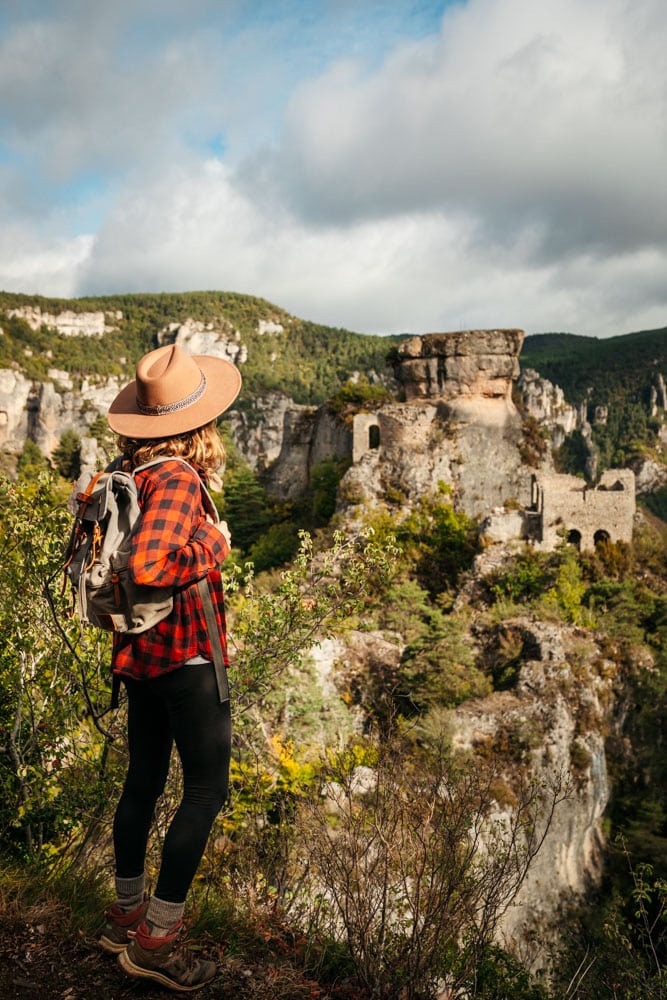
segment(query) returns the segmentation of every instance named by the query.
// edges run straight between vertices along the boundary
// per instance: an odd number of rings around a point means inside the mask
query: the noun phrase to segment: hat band
[[[207,385],[207,379],[202,371],[200,385],[188,396],[183,399],[167,404],[148,405],[142,402],[137,398],[137,408],[142,415],[151,416],[155,416],[169,414],[183,410],[187,408],[199,400],[205,392]]]

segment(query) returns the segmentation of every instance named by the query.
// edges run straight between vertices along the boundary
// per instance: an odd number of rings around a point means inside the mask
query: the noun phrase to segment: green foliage
[[[315,525],[323,525],[329,522],[335,511],[336,506],[338,486],[343,475],[349,466],[349,461],[330,457],[312,467],[310,475],[311,508],[312,516]]]
[[[463,513],[456,512],[452,505],[438,498],[422,500],[415,528],[421,554],[417,567],[417,574],[422,584],[432,595],[436,595],[455,586],[463,572],[471,567],[473,559],[479,550],[476,524]]]
[[[534,980],[516,958],[496,945],[491,945],[477,958],[474,977],[473,996],[478,1000],[548,1000],[551,994],[546,985]]]
[[[667,522],[667,485],[663,485],[656,490],[642,497],[643,504],[654,514],[662,520]]]
[[[249,353],[243,366],[244,394],[256,395],[272,391],[285,393],[299,403],[320,404],[335,394],[347,380],[351,371],[375,372],[386,379],[385,362],[388,348],[400,338],[363,335],[298,319],[263,299],[227,292],[206,291],[171,294],[143,294],[91,297],[67,300],[0,292],[0,316],[5,334],[0,340],[0,367],[16,365],[31,378],[49,381],[48,370],[55,367],[75,375],[131,377],[138,358],[158,345],[158,334],[172,323],[191,319],[215,324],[230,337],[238,332]],[[34,331],[21,319],[8,317],[7,310],[36,305],[45,313],[107,311],[107,330],[103,336],[67,337],[45,328]],[[274,328],[259,334],[260,322],[271,323]]]
[[[65,479],[72,481],[77,480],[81,471],[80,453],[81,443],[79,436],[72,430],[66,428],[61,437],[58,446],[53,450],[52,461],[56,468]]]
[[[651,390],[654,385],[655,373],[667,364],[667,328],[600,340],[561,334],[540,335],[526,338],[522,353],[522,365],[536,368],[542,375],[560,386],[569,402],[578,405],[584,403],[592,426],[592,438],[598,454],[598,472],[613,467],[626,466],[655,448],[660,421],[651,416]],[[558,471],[579,475],[584,473],[586,447],[579,431],[574,431],[554,455]],[[597,406],[608,406],[606,423],[594,423],[593,414]]]
[[[299,528],[293,521],[284,521],[273,525],[263,532],[251,546],[248,553],[248,559],[253,564],[255,572],[259,573],[288,563],[295,555],[299,547]]]
[[[527,603],[537,598],[543,593],[551,578],[552,574],[548,559],[545,555],[537,552],[533,549],[525,548],[513,559],[508,568],[498,571],[489,578],[490,590],[496,599],[503,597],[517,603]]]
[[[115,457],[116,452],[113,433],[109,427],[106,417],[98,415],[93,421],[88,430],[89,436],[95,438],[99,446],[109,462]]]
[[[507,601],[513,604],[532,605],[536,611],[549,617],[554,616],[563,621],[581,625],[592,624],[593,617],[589,599],[589,586],[585,577],[583,560],[574,546],[563,543],[555,553],[544,554],[528,549],[519,552],[504,569],[490,576],[488,582],[490,593],[497,602]]]
[[[342,416],[346,416],[359,412],[372,411],[390,398],[390,393],[386,386],[378,382],[371,383],[366,375],[362,375],[356,379],[346,381],[340,388],[326,403],[331,412]]]
[[[491,681],[476,665],[466,633],[467,622],[452,614],[432,616],[432,626],[427,635],[406,646],[401,661],[400,675],[395,694],[396,701],[403,715],[408,717],[418,714],[423,714],[437,707],[452,708],[470,698],[483,697],[491,693]]]
[[[106,744],[98,739],[91,717],[99,697],[108,697],[108,688],[100,672],[100,650],[94,646],[77,654],[75,628],[67,622],[64,603],[54,596],[64,630],[58,629],[44,596],[45,583],[58,571],[69,517],[48,476],[43,474],[29,482],[0,480],[0,555],[4,572],[0,576],[0,728],[3,742],[0,757],[0,784],[3,793],[0,809],[0,848],[20,856],[57,857],[74,841],[80,841],[91,818],[107,804]],[[81,689],[85,678],[87,696]]]
[[[578,553],[572,545],[566,545],[561,548],[559,563],[554,584],[547,592],[545,598],[545,605],[557,609],[563,620],[576,624],[590,624],[590,617],[582,603],[587,589]]]
[[[557,473],[583,476],[588,452],[584,438],[579,430],[575,430],[565,438],[560,448],[554,450],[553,457]]]
[[[393,521],[389,515],[375,515],[371,523],[384,517],[389,525],[395,524],[394,530],[398,542],[406,552],[413,554],[415,572],[420,584],[433,597],[453,589],[464,571],[469,569],[479,549],[476,524],[463,513],[458,513],[446,499],[447,491],[442,484],[439,493],[422,498],[417,508],[406,519]]]
[[[270,692],[273,683],[289,667],[299,667],[305,650],[315,641],[334,634],[362,609],[366,597],[393,576],[393,542],[378,543],[371,533],[348,540],[342,532],[334,532],[329,547],[319,553],[315,552],[312,538],[302,531],[300,548],[290,568],[282,572],[275,588],[263,590],[255,586],[252,573],[248,574],[243,592],[238,591],[238,577],[227,578],[227,593],[236,595],[232,603],[232,642],[235,649],[235,671],[238,678],[236,701],[239,708],[259,702]]]
[[[234,545],[247,552],[268,527],[271,519],[271,512],[269,500],[255,473],[246,465],[240,465],[225,472],[223,491],[222,517],[228,522]]]
[[[660,371],[667,367],[667,328],[601,339],[563,334],[544,334],[527,337],[522,348],[521,365],[537,369],[542,376],[561,386],[567,399],[573,403],[588,402],[591,406],[614,404],[625,398],[647,401],[649,385],[655,371]]]
[[[41,472],[46,472],[49,468],[49,463],[35,442],[28,438],[26,440],[17,464],[17,472],[20,479],[27,482],[36,479]]]

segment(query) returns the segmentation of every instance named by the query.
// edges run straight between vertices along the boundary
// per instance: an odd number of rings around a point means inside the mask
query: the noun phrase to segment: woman
[[[142,515],[133,543],[129,570],[136,583],[175,588],[173,609],[166,619],[139,635],[115,634],[111,669],[127,690],[129,767],[113,824],[117,895],[100,938],[101,948],[118,955],[121,967],[131,976],[149,979],[176,991],[191,991],[207,983],[216,972],[215,963],[196,958],[182,944],[184,903],[216,816],[227,796],[231,735],[229,698],[219,682],[226,663],[225,621],[220,566],[230,550],[230,539],[226,524],[219,523],[206,504],[205,483],[222,468],[225,452],[216,427],[216,417],[231,405],[241,388],[241,375],[232,363],[218,358],[189,355],[172,345],[150,352],[137,363],[136,379],[122,390],[111,405],[108,420],[118,437],[124,467],[134,469],[156,459],[164,460],[136,472],[136,479]],[[147,843],[155,805],[165,786],[173,743],[176,747],[183,771],[183,796],[166,834],[155,893],[146,900],[144,867]]]

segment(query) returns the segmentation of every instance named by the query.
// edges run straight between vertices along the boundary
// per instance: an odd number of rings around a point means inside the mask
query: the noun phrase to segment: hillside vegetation
[[[667,370],[667,328],[644,331],[603,339],[560,333],[547,333],[526,337],[520,360],[522,367],[533,367],[543,376],[562,388],[568,401],[574,404],[587,401],[594,405],[605,405],[631,397],[648,396],[656,375]]]
[[[158,333],[170,325],[184,322],[187,318],[223,327],[232,341],[237,333],[248,350],[248,360],[243,365],[245,394],[256,394],[271,390],[283,391],[298,403],[318,404],[336,393],[352,371],[375,371],[380,377],[385,374],[387,352],[397,338],[365,335],[306,321],[293,316],[277,306],[253,296],[224,292],[198,292],[167,294],[140,294],[91,297],[69,300],[0,292],[0,323],[5,333],[0,339],[0,367],[16,364],[32,378],[46,379],[50,368],[62,369],[70,374],[132,377],[137,358],[157,346]],[[49,329],[33,330],[21,318],[8,318],[7,311],[24,307],[39,307],[43,313],[122,312],[122,320],[109,316],[109,325],[117,328],[101,336],[62,336]],[[284,327],[282,332],[257,332],[261,321]]]
[[[652,399],[660,378],[667,372],[667,328],[628,334],[603,340],[566,334],[546,334],[531,336],[526,339],[520,360],[522,367],[535,369],[544,377],[562,388],[569,404],[585,404],[587,416],[592,425],[592,438],[598,454],[598,473],[610,467],[636,466],[644,457],[655,457],[660,447],[659,433],[664,415],[658,395],[655,412]],[[559,470],[583,475],[587,451],[578,429],[567,439],[557,458]],[[595,422],[596,407],[607,407],[606,421]],[[661,501],[652,507],[658,514],[666,507]]]

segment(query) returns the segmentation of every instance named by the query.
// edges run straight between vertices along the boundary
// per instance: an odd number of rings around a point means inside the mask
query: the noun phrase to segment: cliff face
[[[341,501],[370,502],[384,501],[414,503],[427,493],[437,491],[439,483],[450,485],[457,505],[473,518],[512,499],[527,505],[530,501],[531,477],[521,458],[522,427],[519,416],[508,408],[504,401],[491,403],[494,417],[503,417],[487,423],[473,421],[470,417],[473,402],[469,400],[464,420],[447,405],[422,402],[410,405],[395,404],[384,407],[376,415],[378,447],[361,450],[361,457],[346,473],[341,485]],[[479,407],[488,416],[488,408],[483,402]]]
[[[487,822],[490,828],[509,829],[513,807],[527,794],[535,794],[543,806],[536,823],[537,838],[546,837],[512,906],[504,913],[497,931],[498,941],[512,953],[520,947],[522,956],[535,970],[542,965],[550,945],[558,940],[563,908],[584,898],[602,877],[605,845],[603,818],[610,796],[606,743],[620,725],[617,689],[618,667],[613,644],[590,630],[555,622],[543,622],[521,617],[504,620],[497,629],[472,611],[465,644],[483,658],[501,640],[519,650],[520,666],[512,688],[466,702],[439,717],[455,752],[463,758],[481,758],[495,768]],[[370,678],[395,677],[401,668],[402,642],[398,634],[351,631],[343,637],[326,641],[313,650],[312,664],[320,685],[324,720],[332,702],[340,704],[339,690],[364,689]],[[337,734],[364,731],[363,709],[353,705],[344,718],[336,717]],[[548,816],[552,792],[557,800],[552,816]],[[636,665],[650,670],[649,662]]]
[[[560,782],[562,796],[555,809],[545,840],[516,899],[501,921],[500,940],[512,949],[519,942],[534,942],[532,960],[539,965],[544,945],[558,937],[558,918],[563,905],[585,894],[602,877],[604,850],[602,820],[610,795],[605,742],[616,723],[615,679],[618,666],[603,653],[594,633],[571,626],[517,619],[504,622],[504,628],[520,638],[525,655],[514,689],[495,693],[487,699],[465,703],[452,713],[453,745],[459,749],[492,754],[500,767],[498,796],[490,821],[502,821],[512,801],[526,781],[547,789]]]
[[[24,320],[31,328],[36,330],[43,326],[53,329],[63,336],[87,336],[100,337],[106,332],[115,328],[115,322],[124,318],[121,311],[108,311],[74,312],[70,310],[65,310],[56,314],[42,311],[39,306],[23,306],[6,311],[9,318],[16,317]]]
[[[0,449],[16,455],[21,451],[28,437],[34,441],[45,455],[50,456],[57,445],[65,429],[72,429],[82,437],[86,437],[95,418],[106,413],[111,402],[121,387],[116,379],[93,381],[85,378],[76,389],[66,373],[52,371],[53,382],[35,382],[14,369],[0,369]]]

